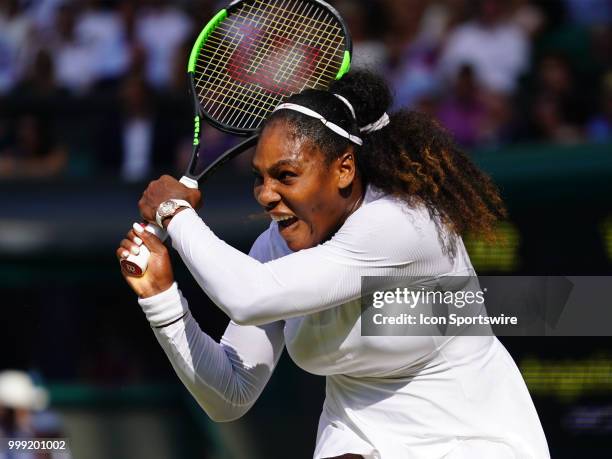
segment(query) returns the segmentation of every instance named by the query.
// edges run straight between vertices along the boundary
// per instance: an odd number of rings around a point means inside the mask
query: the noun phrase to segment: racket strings
[[[277,105],[289,95],[307,88],[325,87],[337,74],[344,56],[344,41],[343,30],[335,18],[326,10],[316,7],[313,13],[313,4],[293,0],[267,3],[257,0],[252,4],[246,4],[219,26],[211,35],[201,51],[196,63],[197,75],[195,83],[202,106],[214,118],[225,124],[249,129],[257,127]],[[250,35],[244,33],[250,27],[260,33]],[[312,49],[311,59],[305,62],[305,53]]]
[[[335,56],[337,49],[343,44],[344,38],[341,34],[342,30],[340,26],[334,22],[317,21],[322,27],[316,28],[307,23],[301,23],[296,20],[286,16],[276,17],[272,15],[265,15],[269,10],[263,10],[259,7],[255,8],[251,5],[244,5],[245,7],[235,15],[244,20],[242,23],[257,22],[264,16],[262,26],[268,27],[277,34],[268,33],[264,39],[268,41],[267,45],[272,45],[272,40],[278,38],[286,38],[303,46],[311,47],[318,44],[320,49],[326,46],[327,49],[333,47],[331,59],[327,56],[320,60],[324,61],[327,57],[328,64]],[[286,9],[281,9],[281,11],[289,15],[293,14],[311,21],[316,17],[308,17]],[[268,8],[272,8],[276,6],[272,4],[264,4],[259,1],[254,2]],[[328,15],[324,21],[334,21],[334,18]],[[299,41],[303,36],[307,37],[309,42]],[[320,16],[324,11],[320,8],[317,16]],[[304,26],[301,30],[295,30],[300,26]],[[214,32],[211,36],[216,39]],[[303,33],[306,35],[298,35],[298,33]],[[311,3],[309,9],[313,8]],[[242,16],[243,11],[246,15]],[[261,47],[265,50],[267,47]],[[293,31],[289,28],[293,27]],[[222,29],[223,25],[219,27]],[[238,30],[239,33],[243,31]]]
[[[257,67],[272,71],[277,69],[271,64],[265,64],[265,57],[275,51],[282,53],[292,54],[292,61],[285,62],[286,66],[297,65],[302,59],[299,52],[304,50],[294,46],[290,49],[272,45],[271,41],[277,38],[273,35],[269,34],[264,38],[271,42],[265,44],[264,40],[256,41],[252,38],[248,37],[243,37],[242,42],[250,40],[256,49],[254,58],[250,63],[247,72]],[[334,55],[330,58],[326,56],[316,59],[315,64],[327,64],[318,72],[310,72],[313,73],[318,73],[325,77],[334,78],[337,72],[326,70],[332,65],[336,66],[341,64],[342,54],[338,55],[337,51],[342,45],[342,37],[338,37],[339,41],[335,43]],[[232,43],[226,35],[224,42],[216,39],[210,39],[210,44],[215,45],[219,48],[232,48]],[[305,71],[298,70],[290,73],[307,81],[311,74]],[[314,48],[309,44],[294,42],[302,46]]]
[[[330,79],[334,79],[337,72],[327,70],[331,65],[325,65],[327,66],[319,71],[309,72],[299,70],[293,71],[290,75],[296,79],[300,79],[306,82],[310,80],[313,73]],[[266,65],[265,63],[259,63],[251,62],[247,71],[247,73],[255,68],[267,68],[272,71],[276,67]],[[298,53],[289,51],[288,53],[292,54],[292,61],[287,64],[287,66],[295,65],[299,64],[302,60]],[[231,46],[225,43],[218,43],[218,49],[231,50]],[[257,51],[257,57],[262,61],[265,57],[264,52],[260,51]],[[203,74],[209,69],[207,67],[197,63]],[[226,74],[213,68],[212,72],[219,74]],[[330,64],[336,64],[336,62],[330,61]],[[315,64],[318,64],[322,61],[316,61]],[[228,66],[232,66],[229,63]]]
[[[269,109],[274,104],[268,101],[268,106],[262,105],[260,89],[252,85],[239,84],[231,79],[221,64],[227,59],[226,54],[232,54],[237,50],[238,42],[233,48],[227,47],[214,67],[210,70],[210,65],[203,69],[202,75],[213,74],[209,86],[203,85],[199,91],[199,97],[205,110],[210,110],[215,107],[215,111],[210,115],[215,119],[219,114],[219,110],[225,108],[232,111],[237,110],[244,113],[249,114],[256,108],[263,110]],[[247,103],[251,104],[251,108],[240,108],[235,105]],[[251,114],[257,117],[257,112]],[[201,64],[196,66],[201,69]],[[215,50],[215,55],[218,51],[219,50]]]
[[[260,121],[265,117],[267,112],[272,110],[278,103],[261,100],[261,90],[254,85],[240,85],[240,94],[236,89],[237,85],[230,79],[225,71],[220,71],[215,69],[210,72],[216,73],[216,79],[221,84],[213,85],[209,88],[202,88],[199,94],[201,101],[208,100],[204,105],[205,110],[209,110],[215,107],[215,111],[210,115],[215,118],[220,115],[219,110],[225,108],[229,110],[243,113],[256,117],[254,121]],[[263,113],[259,114],[252,109],[259,108]],[[247,108],[242,108],[238,105],[244,105],[247,104]],[[206,96],[202,93],[207,90]],[[234,88],[229,86],[233,84]]]
[[[320,28],[315,30],[326,27],[331,24],[327,20],[331,19],[333,23],[337,23],[328,11],[316,6],[312,3],[308,4],[308,10],[303,1],[289,1],[286,7],[287,0],[280,2],[264,2],[261,0],[256,0],[251,4],[246,4],[243,8],[249,8],[250,13],[256,12],[257,19],[272,14],[282,21],[288,20],[288,15],[297,18],[292,20],[293,24],[296,24],[298,20],[305,20],[316,25],[318,24]],[[313,6],[318,15],[311,14]],[[293,7],[298,3],[301,10]],[[318,19],[322,14],[324,15],[324,19]],[[302,22],[297,25],[303,25]]]
[[[235,100],[238,102],[259,103],[260,89],[253,84],[245,84],[244,89],[245,93],[239,97],[232,93],[223,92],[229,89],[226,85],[208,88],[207,90],[211,93],[220,95],[228,99]],[[272,110],[277,106],[273,102],[261,99],[261,108],[268,110]],[[201,99],[206,99],[205,94],[200,94]],[[208,96],[208,102],[214,100],[209,97]],[[269,95],[266,99],[273,99]],[[280,99],[280,96],[276,97]]]
[[[265,119],[268,113],[272,111],[279,103],[275,103],[261,100],[257,97],[259,94],[250,94],[246,93],[241,95],[236,95],[228,94],[220,88],[218,89],[210,89],[209,100],[215,102],[207,105],[210,107],[216,107],[217,112],[210,114],[215,118],[221,108],[231,108],[232,110],[236,110],[242,113],[248,114],[261,120]],[[260,105],[254,108],[260,108],[261,110],[255,112],[253,105],[258,104]],[[241,108],[242,103],[248,106],[245,108]],[[246,88],[253,93],[255,93],[255,90]],[[213,99],[218,96],[218,100]],[[282,99],[278,99],[280,104]]]
[[[251,88],[251,92],[245,100],[244,88],[242,88],[242,97],[238,97],[236,89],[227,86],[233,83],[223,68],[219,69],[219,65],[228,60],[226,56],[229,50],[230,57],[235,52],[240,44],[240,40],[238,40],[233,48],[228,48],[223,51],[223,54],[216,63],[211,59],[204,70],[202,76],[206,75],[211,62],[217,65],[212,72],[216,74],[214,80],[217,84],[209,88],[203,87],[199,93],[200,99],[203,103],[207,97],[209,102],[204,105],[205,110],[209,110],[215,107],[215,112],[210,115],[217,118],[219,109],[223,110],[225,107],[233,113],[240,112],[253,116],[248,108],[243,108],[236,106],[245,102],[257,103],[258,99],[258,92]],[[219,49],[214,49],[214,55],[218,53]],[[202,93],[208,89],[206,96]],[[228,103],[232,100],[238,103]]]
[[[266,46],[259,46],[259,50],[255,51],[257,52],[255,59],[256,61],[259,57],[259,60],[262,60],[263,56],[261,54],[261,50],[266,48]],[[335,25],[333,24],[325,23],[327,26],[332,27]],[[285,31],[282,29],[276,28],[276,31],[283,32]],[[335,76],[334,74],[329,73],[328,76],[330,77]],[[252,11],[251,14],[246,17],[249,18],[253,16]],[[298,59],[294,59],[294,63],[299,61],[299,57]],[[232,24],[234,29],[236,29],[237,28],[235,24]],[[286,23],[285,25],[285,29],[287,29],[288,25]],[[296,52],[295,54],[294,52],[294,57],[298,57]],[[334,41],[333,45],[336,45],[341,43],[335,43]],[[332,45],[332,41],[327,44]],[[340,40],[343,38],[338,36]],[[268,19],[267,22],[270,22],[270,19]],[[239,32],[243,32],[240,29]],[[270,39],[270,36],[266,38]],[[302,44],[304,43],[300,42],[298,43]],[[323,35],[319,34],[321,35],[319,36],[325,36]],[[292,38],[294,38],[293,35]],[[324,75],[319,75],[322,76]]]
[[[250,8],[246,13],[245,19],[258,20],[262,15],[266,18],[266,12],[271,19],[264,19],[264,25],[269,25],[277,32],[289,34],[288,38],[295,40],[303,36],[310,40],[314,40],[317,42],[327,42],[336,45],[338,39],[343,42],[342,30],[333,17],[323,10],[319,8],[316,16],[299,14],[298,12],[279,7],[272,3],[265,4],[261,1],[257,0],[254,5],[245,5],[245,8]],[[323,20],[316,19],[322,14],[326,14]],[[312,9],[313,5],[311,3],[305,13]],[[279,13],[273,13],[274,9]]]

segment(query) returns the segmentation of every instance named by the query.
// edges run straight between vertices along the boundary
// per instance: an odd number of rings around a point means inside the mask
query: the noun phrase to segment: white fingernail
[[[144,231],[144,228],[138,223],[134,223],[133,226],[134,231],[135,231],[140,234]]]
[[[140,251],[138,247],[131,247],[131,251],[134,255],[138,255]]]
[[[139,239],[141,238],[135,236],[133,239],[133,242],[139,246],[141,246],[143,243],[142,239]]]
[[[121,253],[122,258],[126,258],[129,257],[130,254],[129,251],[126,250]]]

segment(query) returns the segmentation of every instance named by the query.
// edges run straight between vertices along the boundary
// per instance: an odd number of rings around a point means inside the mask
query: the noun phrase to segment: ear
[[[353,147],[349,147],[340,156],[336,161],[336,171],[338,188],[343,189],[347,188],[354,182],[357,172],[356,160]]]

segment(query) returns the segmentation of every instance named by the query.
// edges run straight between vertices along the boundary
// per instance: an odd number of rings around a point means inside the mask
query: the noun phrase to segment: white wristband
[[[138,301],[149,323],[154,327],[161,327],[179,319],[189,311],[187,302],[180,291],[175,281],[170,288],[165,291],[151,297],[145,298],[139,298]]]

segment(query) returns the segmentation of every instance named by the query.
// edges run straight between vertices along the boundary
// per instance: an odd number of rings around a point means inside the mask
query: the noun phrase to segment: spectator
[[[587,127],[587,135],[589,140],[595,142],[612,142],[612,71],[609,71],[604,77],[602,91],[601,112],[589,120]]]
[[[431,21],[423,28],[427,2],[420,0],[412,1],[410,7],[398,2],[385,2],[389,9],[390,25],[386,42],[389,51],[388,70],[387,74],[392,88],[395,94],[395,108],[404,107],[415,108],[423,98],[427,98],[437,91],[435,72],[440,33],[435,32],[440,27],[432,27]]]
[[[13,138],[9,138],[5,148],[0,153],[0,178],[7,177],[41,178],[57,176],[66,169],[68,156],[66,149],[56,141],[48,119],[31,113],[20,115],[14,122],[14,127],[9,132],[13,133]]]
[[[462,66],[466,64],[473,66],[478,83],[483,85],[487,90],[504,94],[511,94],[515,91],[519,77],[527,70],[530,47],[525,31],[509,19],[505,0],[479,0],[476,19],[458,27],[450,35],[442,55],[439,67],[440,75],[445,82],[453,81]]]
[[[54,62],[50,53],[45,49],[40,49],[35,55],[33,63],[25,73],[25,77],[16,92],[22,96],[27,94],[39,98],[43,98],[56,96],[61,92],[56,83]]]
[[[487,111],[482,99],[482,92],[475,80],[473,67],[466,65],[461,68],[453,86],[453,90],[449,97],[440,104],[437,115],[440,121],[453,135],[459,144],[465,147],[472,147],[480,143],[484,140],[485,133],[484,128],[487,116]]]
[[[22,73],[27,61],[28,49],[30,42],[28,39],[33,28],[29,19],[25,15],[21,14],[18,4],[18,0],[0,0],[0,94],[5,93],[12,89],[18,82],[22,75]]]
[[[78,17],[76,7],[68,3],[60,7],[56,16],[56,26],[52,34],[46,41],[46,45],[50,48],[55,64],[55,73],[58,84],[74,93],[82,93],[89,89],[95,79],[94,62],[96,55],[92,53],[87,44],[77,32],[76,27]]]
[[[530,39],[534,38],[541,33],[545,25],[546,19],[542,10],[530,0],[513,0],[513,10],[511,19]]]
[[[555,99],[560,107],[564,118],[575,124],[581,124],[585,119],[585,114],[588,109],[586,102],[581,93],[576,86],[574,74],[569,62],[562,53],[549,53],[542,58],[537,68],[538,92],[541,94],[546,94]]]
[[[15,370],[5,370],[0,373],[0,433],[7,437],[13,438],[32,437],[34,434],[31,424],[31,412],[45,409],[48,402],[48,393],[44,388],[36,387],[28,374],[24,372]]]
[[[50,28],[54,27],[57,13],[60,7],[68,2],[70,0],[28,0],[21,3],[25,5],[24,13],[28,16],[38,31],[42,31],[44,33],[48,32]]]
[[[96,81],[105,80],[114,80],[119,78],[127,71],[129,64],[129,49],[126,40],[125,26],[119,13],[114,9],[108,7],[107,2],[100,0],[90,0],[88,7],[78,19],[75,31],[80,42],[84,43],[95,58],[92,62],[92,70]]]
[[[171,172],[172,156],[174,144],[167,129],[155,107],[155,93],[146,82],[140,73],[131,73],[123,81],[120,88],[119,100],[110,104],[110,111],[101,114],[102,118],[99,127],[97,146],[98,163],[107,171],[115,175],[119,174],[125,181],[137,181],[147,179],[155,172]]]
[[[581,140],[581,135],[578,127],[569,123],[563,116],[563,111],[558,101],[549,95],[542,94],[537,96],[531,114],[534,126],[534,139],[556,143],[565,144],[575,143]]]
[[[171,77],[172,62],[173,56],[181,47],[186,40],[190,38],[193,26],[191,21],[183,11],[171,5],[165,0],[147,0],[148,7],[141,11],[136,20],[136,38],[147,52],[147,79],[154,87],[159,88],[168,85]]]
[[[585,115],[588,109],[588,105],[576,87],[573,72],[568,61],[563,54],[555,52],[545,55],[538,64],[534,87],[529,92],[526,97],[529,105],[529,121],[532,124],[528,127],[527,138],[558,143],[572,143],[581,140],[580,126],[586,121]]]

